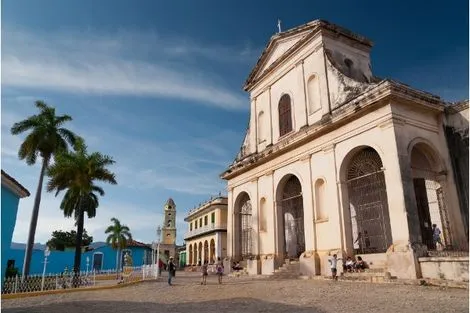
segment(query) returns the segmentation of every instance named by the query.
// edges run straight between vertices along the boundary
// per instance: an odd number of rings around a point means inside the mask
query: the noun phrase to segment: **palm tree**
[[[11,129],[11,134],[16,135],[30,131],[21,145],[18,152],[19,159],[26,160],[27,165],[34,165],[39,155],[42,159],[42,164],[33,207],[23,266],[23,278],[29,274],[32,251],[34,243],[43,184],[43,179],[51,158],[56,156],[61,151],[67,151],[69,146],[75,144],[77,136],[73,132],[61,126],[66,122],[73,119],[68,115],[56,116],[55,108],[48,106],[44,101],[36,101],[35,104],[39,110],[39,114],[31,116],[24,120],[14,124]]]
[[[104,232],[109,235],[106,240],[106,243],[111,245],[116,251],[116,272],[119,273],[120,264],[120,260],[119,256],[121,250],[127,247],[127,243],[132,240],[132,235],[131,235],[129,227],[121,224],[119,220],[113,217],[110,221],[114,223],[108,227]]]
[[[56,197],[62,190],[67,190],[61,203],[61,208],[64,212],[65,217],[74,215],[76,220],[77,230],[77,235],[74,264],[74,270],[76,274],[80,271],[81,255],[81,248],[84,225],[84,214],[87,213],[88,217],[94,217],[99,204],[98,197],[94,192],[102,196],[104,195],[104,190],[93,183],[96,181],[100,181],[112,184],[117,184],[114,173],[107,169],[106,167],[115,163],[111,157],[97,152],[89,154],[83,139],[79,138],[76,142],[74,151],[69,151],[58,154],[53,165],[50,166],[47,173],[50,178],[47,185],[47,191],[56,191]]]

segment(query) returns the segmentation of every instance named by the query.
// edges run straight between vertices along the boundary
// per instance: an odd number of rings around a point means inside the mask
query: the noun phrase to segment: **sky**
[[[26,242],[40,165],[28,166],[16,156],[23,136],[11,136],[10,129],[14,123],[36,113],[34,100],[43,100],[56,108],[58,114],[69,114],[74,118],[67,126],[85,139],[91,151],[98,151],[112,156],[116,162],[111,168],[117,175],[118,186],[103,185],[106,195],[101,199],[96,218],[85,220],[85,227],[97,242],[105,239],[104,231],[113,216],[129,226],[135,239],[148,243],[156,239],[156,227],[162,223],[163,206],[170,196],[177,205],[177,242],[181,245],[187,226],[183,220],[188,210],[220,192],[225,194],[226,183],[218,177],[233,160],[240,148],[249,119],[249,97],[241,87],[270,38],[277,30],[277,18],[281,19],[283,30],[320,18],[345,27],[372,40],[372,71],[377,76],[391,78],[440,96],[449,102],[468,99],[469,40],[468,1],[403,1],[276,1],[235,1],[199,0],[158,1],[154,0],[42,0],[1,0],[1,167],[29,190],[32,195],[20,201],[13,242]],[[64,218],[59,206],[62,194],[57,197],[43,190],[35,242],[45,243],[55,229],[70,230],[74,228],[74,220]]]

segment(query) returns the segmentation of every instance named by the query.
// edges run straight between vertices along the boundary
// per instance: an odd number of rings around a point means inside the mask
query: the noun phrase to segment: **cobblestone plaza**
[[[97,291],[78,292],[7,300],[2,300],[2,312],[14,313],[23,312],[71,313],[86,312],[114,313],[125,312],[204,312],[208,313],[213,312],[309,312],[313,313],[342,312],[354,313],[381,312],[430,312],[469,312],[468,290],[408,285],[337,282],[318,280],[286,280],[239,278],[224,277],[223,285],[218,285],[216,276],[209,276],[207,285],[200,286],[200,277],[196,274],[177,273],[174,286],[168,286],[164,278],[158,282],[146,282],[123,288]]]

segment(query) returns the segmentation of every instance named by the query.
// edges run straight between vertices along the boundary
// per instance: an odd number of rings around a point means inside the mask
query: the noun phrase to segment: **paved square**
[[[168,286],[164,280],[160,282],[147,282],[128,287],[110,290],[82,292],[7,300],[2,300],[2,312],[38,312],[59,313],[98,312],[102,313],[157,312],[242,312],[246,313],[257,312],[308,312],[312,313],[337,312],[353,313],[382,312],[392,313],[401,312],[415,313],[420,312],[432,313],[469,312],[468,290],[415,286],[407,286],[401,285],[302,280],[273,280],[269,279],[225,278],[223,285],[218,285],[216,276],[209,276],[207,286],[199,285],[199,276],[184,274],[177,277],[174,287]]]

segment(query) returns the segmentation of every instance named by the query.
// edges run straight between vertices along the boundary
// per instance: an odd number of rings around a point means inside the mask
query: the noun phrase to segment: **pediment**
[[[262,66],[256,75],[255,79],[262,75],[271,65],[288,51],[296,44],[304,38],[304,37],[310,32],[306,31],[299,34],[297,34],[291,37],[286,38],[276,39],[271,43],[271,47],[268,47],[268,52]]]

